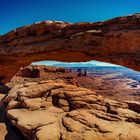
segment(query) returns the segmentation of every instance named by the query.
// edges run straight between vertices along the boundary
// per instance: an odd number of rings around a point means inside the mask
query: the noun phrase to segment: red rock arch
[[[80,61],[97,60],[110,63],[117,64],[138,70],[140,70],[140,14],[137,14],[124,17],[120,17],[103,22],[93,23],[77,23],[73,24],[64,22],[58,22],[48,21],[42,22],[19,28],[6,34],[7,35],[0,36],[0,77],[2,81],[6,82],[17,72],[19,68],[28,65],[33,61],[48,60],[55,60],[71,62]]]

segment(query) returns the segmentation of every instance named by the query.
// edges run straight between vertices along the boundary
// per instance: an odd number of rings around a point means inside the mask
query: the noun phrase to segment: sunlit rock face
[[[27,140],[78,140],[116,140],[118,139],[123,140],[133,140],[131,139],[140,140],[140,117],[139,110],[135,110],[138,109],[140,105],[136,102],[129,102],[123,103],[111,100],[103,97],[88,89],[66,84],[60,79],[56,80],[48,80],[40,82],[32,82],[19,85],[15,85],[4,100],[7,105],[6,109],[8,118],[16,128],[18,128]],[[136,108],[132,108],[133,105]]]
[[[140,103],[135,101],[131,101],[127,100],[122,102],[116,101],[106,98],[91,90],[86,88],[81,87],[76,85],[73,77],[76,73],[71,70],[67,70],[61,67],[35,66],[30,66],[23,68],[21,68],[17,74],[11,79],[9,84],[5,84],[11,88],[7,95],[1,95],[0,106],[0,122],[1,120],[0,129],[0,140],[11,140],[11,138],[15,140],[78,140],[95,140],[93,139],[102,140],[133,140],[131,139],[140,140]]]
[[[65,69],[61,67],[56,67],[50,66],[52,67],[41,65],[30,65],[23,68],[19,68],[21,69],[16,73],[14,77],[12,77],[9,84],[7,84],[10,88],[14,87],[16,85],[23,84],[29,82],[37,82],[45,80],[55,80],[59,79],[63,80],[66,84],[71,84],[77,86],[78,86],[77,80],[76,77],[77,76],[76,73],[71,71],[72,70]]]
[[[140,14],[136,14],[128,16],[115,18],[104,22],[92,23],[75,23],[75,24],[63,22],[52,21],[48,21],[37,23],[27,26],[22,27],[8,33],[6,35],[0,36],[0,81],[6,82],[18,71],[20,67],[25,66],[29,64],[34,61],[47,60],[55,60],[72,62],[76,61],[80,61],[97,60],[117,64],[125,66],[132,68],[136,70],[140,70],[140,54],[139,56],[140,48]]]

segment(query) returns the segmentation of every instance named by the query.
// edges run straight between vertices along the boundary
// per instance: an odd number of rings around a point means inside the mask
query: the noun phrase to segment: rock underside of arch
[[[125,66],[136,70],[140,70],[140,14],[136,14],[123,17],[118,17],[104,22],[90,23],[85,22],[81,23],[71,23],[55,21],[46,21],[37,23],[19,28],[4,35],[0,37],[0,80],[4,82],[9,81],[12,76],[19,70],[19,68],[30,64],[31,62],[45,60],[57,60],[62,61],[73,62],[93,60],[97,60]]]

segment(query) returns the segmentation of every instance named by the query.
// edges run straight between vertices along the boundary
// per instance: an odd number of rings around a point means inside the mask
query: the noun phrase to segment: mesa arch
[[[115,18],[104,22],[90,23],[82,22],[84,23],[76,23],[74,24],[65,22],[53,21],[46,21],[22,27],[12,31],[0,37],[0,80],[3,82],[8,82],[13,75],[17,72],[19,68],[28,65],[33,61],[50,60],[55,60],[71,62],[78,61],[82,61],[95,60],[117,64],[131,68],[136,70],[140,70],[140,14],[135,14],[127,16]]]

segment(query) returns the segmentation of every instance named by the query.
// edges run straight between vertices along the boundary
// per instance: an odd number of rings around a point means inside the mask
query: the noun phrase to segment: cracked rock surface
[[[88,89],[82,88],[72,85],[65,84],[62,80],[48,80],[37,83],[33,82],[14,86],[10,91],[8,95],[3,101],[8,104],[7,107],[7,115],[9,119],[22,133],[27,139],[36,140],[91,140],[95,139],[100,140],[130,140],[134,139],[136,140],[140,140],[140,115],[138,111],[131,108],[128,101],[124,103],[111,100],[98,95],[94,92]],[[135,107],[140,105],[135,103]]]

